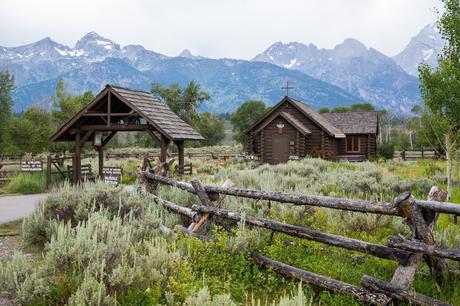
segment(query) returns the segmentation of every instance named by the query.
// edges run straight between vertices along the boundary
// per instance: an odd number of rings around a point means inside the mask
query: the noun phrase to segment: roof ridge
[[[108,84],[105,86],[108,86],[114,88],[122,89],[132,91],[145,93],[150,95],[152,96],[154,95],[150,92],[138,89],[134,89],[126,87],[125,87],[118,85]]]
[[[344,133],[342,132],[340,128],[339,128],[331,122],[325,117],[311,106],[301,101],[288,97],[287,98],[287,99],[294,103],[297,103],[299,108],[306,107],[308,108],[307,112],[310,111],[316,113],[314,114],[309,113],[311,119],[318,125],[327,132],[331,134],[333,136],[337,138],[337,136],[344,137]],[[331,126],[335,131],[330,130]],[[324,124],[330,125],[330,127],[329,127]],[[320,121],[324,121],[325,122],[320,122]],[[316,117],[318,118],[313,118]]]

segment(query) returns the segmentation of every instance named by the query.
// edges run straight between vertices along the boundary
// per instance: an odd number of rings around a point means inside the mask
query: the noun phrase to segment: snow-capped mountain
[[[320,49],[313,44],[305,44],[297,42],[287,43],[277,42],[255,57],[252,61],[262,61],[271,63],[285,68],[297,70],[324,81],[335,85],[354,95],[359,96],[379,107],[397,109],[403,111],[407,111],[415,104],[420,102],[418,80],[414,77],[409,75],[389,57],[372,48],[368,48],[357,40],[349,38],[332,49]]]
[[[295,97],[309,102],[316,107],[346,105],[363,100],[335,86],[321,81],[297,71],[281,68],[271,64],[229,59],[210,59],[193,55],[188,50],[175,57],[169,57],[146,49],[140,45],[130,45],[123,47],[109,39],[103,37],[94,32],[90,32],[81,38],[73,48],[56,43],[48,38],[32,44],[15,48],[0,47],[0,69],[7,67],[15,76],[16,90],[14,95],[16,111],[23,110],[33,103],[49,101],[54,92],[57,80],[62,77],[69,94],[79,94],[90,89],[95,93],[107,83],[148,90],[153,82],[168,85],[175,82],[184,85],[191,80],[197,81],[211,95],[212,100],[203,104],[202,109],[218,112],[230,112],[248,99],[261,99],[271,105],[278,101],[283,96],[282,85],[287,81],[296,86]]]
[[[223,112],[231,111],[247,99],[263,99],[270,105],[276,102],[283,94],[281,87],[287,80],[295,87],[290,94],[317,107],[347,105],[356,102],[370,102],[381,108],[389,108],[400,111],[408,111],[420,98],[417,78],[408,74],[396,62],[406,69],[414,68],[421,59],[434,63],[435,53],[440,51],[439,35],[431,25],[414,38],[405,50],[393,59],[353,39],[347,39],[332,49],[321,49],[312,44],[277,42],[250,61],[226,59],[211,59],[195,55],[186,49],[177,56],[171,57],[146,49],[140,45],[129,45],[122,47],[117,43],[94,32],[90,32],[79,39],[74,47],[65,46],[48,38],[19,47],[0,47],[0,69],[8,68],[14,75],[16,88],[15,95],[16,104],[15,110],[22,110],[31,104],[52,96],[57,79],[63,77],[70,94],[78,94],[86,90],[98,91],[106,82],[149,90],[151,83],[170,84],[174,82],[185,84],[191,80],[196,80],[211,94],[212,100],[203,105],[202,109]],[[433,49],[422,49],[429,44]]]
[[[426,25],[415,37],[413,37],[403,51],[392,58],[406,71],[411,75],[418,76],[418,68],[421,63],[425,63],[433,67],[437,67],[437,56],[441,53],[445,43],[438,30],[436,23]]]
[[[86,57],[90,61],[101,61],[108,57],[112,57],[118,55],[120,51],[120,45],[114,42],[109,39],[103,37],[94,32],[90,32],[85,35],[79,40],[77,42],[74,49],[75,51],[80,53],[80,55]]]

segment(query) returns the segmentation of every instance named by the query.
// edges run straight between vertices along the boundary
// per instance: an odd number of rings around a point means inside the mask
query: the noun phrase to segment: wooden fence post
[[[383,292],[399,298],[403,297],[403,292],[409,292],[417,269],[423,257],[430,268],[434,280],[439,284],[444,283],[448,278],[448,271],[444,259],[430,255],[424,254],[421,252],[414,252],[410,257],[407,264],[400,264],[396,270],[390,283],[385,282],[365,275],[362,279],[363,286],[371,290],[379,290]],[[396,201],[399,208],[410,228],[412,233],[411,240],[431,246],[437,245],[434,239],[433,231],[435,223],[439,214],[429,210],[424,210],[417,205],[414,197],[408,192],[400,195]],[[447,195],[445,191],[435,186],[431,188],[428,197],[428,201],[433,201],[442,202],[446,199]],[[392,242],[396,240],[396,237],[389,237],[389,245],[392,246]],[[414,301],[417,299],[412,297]]]
[[[208,206],[218,207],[224,199],[226,195],[222,194],[218,195],[217,199],[213,200],[210,199],[208,195],[199,181],[196,177],[191,179],[191,183],[196,192],[196,193],[203,205]],[[199,229],[209,217],[209,213],[204,213],[198,222],[192,222],[188,229],[193,232],[199,231]],[[234,184],[230,180],[226,180],[222,186],[227,188],[232,186]]]
[[[52,177],[52,172],[51,174],[52,164],[52,160],[51,155],[48,155],[47,158],[47,182],[46,189],[49,190],[51,186],[52,182],[51,183]]]

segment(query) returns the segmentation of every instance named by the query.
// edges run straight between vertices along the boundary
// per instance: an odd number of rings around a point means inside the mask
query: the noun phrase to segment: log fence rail
[[[460,249],[446,248],[437,245],[433,234],[434,226],[440,212],[460,216],[460,205],[444,202],[447,195],[445,191],[436,187],[432,188],[426,200],[417,200],[408,192],[402,194],[393,202],[368,201],[329,197],[245,189],[233,187],[232,182],[227,181],[221,186],[204,185],[196,178],[192,178],[191,183],[175,180],[159,173],[160,165],[155,169],[139,170],[139,179],[146,187],[148,197],[155,203],[191,219],[190,227],[180,227],[183,233],[200,238],[206,238],[196,231],[207,221],[209,215],[234,222],[243,222],[248,225],[262,228],[296,237],[355,251],[385,259],[395,261],[399,264],[390,283],[364,274],[361,280],[362,287],[350,284],[306,271],[266,257],[257,253],[251,254],[257,263],[285,276],[308,282],[334,292],[350,294],[363,303],[379,305],[386,305],[392,301],[397,300],[419,305],[449,305],[449,304],[415,292],[411,287],[416,272],[423,259],[429,267],[434,281],[441,286],[447,282],[450,276],[444,259],[460,261]],[[322,207],[364,213],[395,216],[404,218],[413,234],[409,237],[390,236],[386,246],[350,238],[343,236],[324,233],[313,229],[291,225],[272,220],[248,216],[240,212],[221,208],[219,206],[225,196],[229,196],[272,201],[289,204]],[[153,193],[159,184],[169,185],[197,195],[200,202],[190,208],[160,198]],[[171,229],[163,228],[164,233]]]

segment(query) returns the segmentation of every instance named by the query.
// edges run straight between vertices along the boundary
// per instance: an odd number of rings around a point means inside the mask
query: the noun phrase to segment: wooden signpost
[[[43,161],[33,160],[21,160],[21,172],[39,172],[43,171]]]
[[[120,167],[103,167],[103,176],[104,182],[113,185],[117,186],[120,185],[122,176],[122,168]]]

